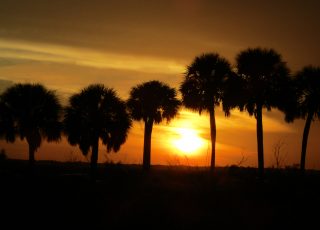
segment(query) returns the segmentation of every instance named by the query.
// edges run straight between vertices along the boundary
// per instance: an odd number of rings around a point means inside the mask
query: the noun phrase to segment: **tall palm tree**
[[[236,62],[238,75],[242,80],[244,84],[242,86],[242,91],[238,96],[238,106],[241,110],[244,109],[248,112],[251,117],[253,114],[257,122],[257,138],[258,160],[258,166],[259,174],[262,178],[264,174],[264,158],[263,135],[263,130],[262,113],[263,107],[270,111],[272,107],[281,107],[284,102],[285,95],[283,95],[290,81],[289,75],[289,71],[285,64],[282,60],[281,55],[272,49],[253,48],[255,49],[250,48],[239,53],[236,58]]]
[[[51,141],[56,141],[60,140],[61,127],[60,116],[62,109],[61,105],[54,91],[50,91],[40,84],[15,84],[7,89],[1,96],[0,109],[1,116],[0,121],[1,125],[0,129],[2,129],[1,134],[10,142],[14,142],[16,137],[19,136],[23,141],[25,138],[29,146],[29,163],[31,167],[34,165],[35,157],[34,158],[35,153],[41,145],[43,138],[50,142]]]
[[[230,74],[231,70],[229,62],[225,59],[216,53],[207,53],[196,57],[188,67],[184,77],[184,81],[181,83],[180,90],[182,94],[182,102],[185,107],[198,112],[201,114],[203,110],[209,112],[210,119],[211,141],[212,148],[211,157],[211,169],[214,170],[215,166],[215,155],[216,133],[215,107],[219,106],[223,98],[225,82]]]
[[[91,173],[92,179],[95,179],[98,159],[99,138],[101,139],[103,144],[107,146],[107,152],[113,151],[117,152],[126,140],[128,132],[131,126],[131,120],[126,110],[125,102],[121,100],[113,89],[104,87],[104,85],[98,84],[94,84],[82,89],[80,93],[75,94],[69,98],[69,105],[65,108],[64,127],[68,140],[71,145],[78,145],[83,154],[86,156],[91,148]]]
[[[170,88],[167,84],[157,81],[150,81],[138,85],[132,88],[130,92],[130,96],[127,102],[127,105],[130,111],[133,118],[138,121],[142,120],[145,124],[144,135],[143,162],[143,167],[146,171],[150,168],[151,154],[151,136],[154,122],[156,125],[164,120],[168,122],[177,115],[180,104],[180,102],[177,98],[176,90],[174,88]]]
[[[320,118],[320,67],[306,66],[294,76],[297,96],[297,111],[296,116],[301,118],[306,119],[302,140],[300,168],[303,173],[305,170],[305,163],[307,147],[308,137],[311,124],[314,118]]]

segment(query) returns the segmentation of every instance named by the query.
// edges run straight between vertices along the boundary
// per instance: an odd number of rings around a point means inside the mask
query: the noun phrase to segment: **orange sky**
[[[182,80],[185,68],[195,56],[205,52],[218,52],[233,64],[235,55],[244,48],[258,46],[275,48],[294,72],[307,64],[320,65],[320,32],[318,23],[320,19],[320,3],[313,1],[238,1],[234,0],[220,1],[191,0],[153,1],[101,1],[97,0],[87,1],[66,0],[62,1],[36,0],[2,0],[0,10],[0,90],[15,82],[39,82],[56,91],[64,102],[73,93],[91,83],[102,83],[109,87],[114,87],[123,99],[127,99],[130,88],[139,83],[149,80],[157,79],[177,88]],[[182,110],[179,116],[169,124],[155,125],[152,142],[152,164],[175,164],[208,165],[210,161],[208,154],[209,120],[206,114],[199,116],[189,111]],[[222,112],[217,111],[217,165],[236,164],[243,155],[248,158],[244,165],[256,165],[256,145],[255,120],[244,113],[234,112],[230,118],[225,118]],[[266,165],[270,166],[274,163],[272,146],[280,139],[286,143],[283,150],[287,155],[287,165],[299,162],[300,145],[304,122],[300,119],[293,124],[286,124],[281,113],[274,110],[264,113],[265,149]],[[129,163],[142,163],[143,123],[135,123],[130,132],[128,140],[119,153],[107,155],[108,159]],[[77,147],[70,147],[64,139],[60,144],[44,143],[36,155],[37,159],[71,160],[71,151],[78,159],[83,159]],[[174,147],[173,140],[179,136],[178,128],[194,128],[205,144],[195,153],[187,156]],[[320,121],[312,123],[308,148],[307,163],[308,168],[320,168],[320,147],[317,141],[317,134],[320,130]],[[1,141],[9,156],[17,158],[27,158],[27,148],[26,143],[7,144]],[[100,146],[100,162],[105,161],[105,148]]]

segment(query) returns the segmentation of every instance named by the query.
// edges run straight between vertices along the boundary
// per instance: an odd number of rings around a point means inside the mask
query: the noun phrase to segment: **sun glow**
[[[203,147],[205,143],[204,139],[199,136],[197,132],[193,129],[187,128],[177,128],[177,130],[176,130],[179,136],[179,138],[173,140],[173,144],[177,149],[186,154],[192,154],[194,153],[202,147]]]

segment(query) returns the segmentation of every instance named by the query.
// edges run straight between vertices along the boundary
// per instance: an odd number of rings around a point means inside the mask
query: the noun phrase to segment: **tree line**
[[[254,116],[256,120],[258,167],[259,176],[264,176],[263,118],[262,110],[276,108],[284,113],[284,119],[288,122],[292,122],[299,117],[305,119],[305,126],[302,137],[300,169],[304,173],[308,136],[310,127],[313,120],[320,117],[320,67],[306,66],[295,74],[291,74],[289,69],[279,53],[272,49],[259,48],[249,48],[240,52],[236,57],[236,64],[233,68],[229,61],[216,53],[206,53],[195,57],[191,64],[187,67],[179,90],[182,95],[181,101],[177,96],[177,90],[162,82],[153,80],[138,85],[131,88],[129,99],[125,101],[118,96],[115,90],[100,84],[89,85],[70,97],[67,107],[62,106],[55,92],[40,84],[24,84],[18,83],[6,89],[0,96],[0,137],[9,142],[14,142],[17,137],[27,141],[29,148],[29,161],[31,168],[34,163],[34,155],[44,139],[48,141],[59,141],[62,135],[66,136],[70,145],[78,145],[84,156],[91,152],[91,175],[95,177],[98,157],[99,139],[106,147],[108,152],[113,151],[117,152],[126,140],[133,120],[144,121],[143,169],[150,169],[151,153],[151,138],[153,126],[165,120],[168,122],[176,116],[181,106],[196,111],[200,114],[204,111],[209,113],[212,151],[210,169],[215,170],[215,154],[216,132],[215,109],[221,105],[226,116],[230,116],[233,109],[247,111],[250,116]]]

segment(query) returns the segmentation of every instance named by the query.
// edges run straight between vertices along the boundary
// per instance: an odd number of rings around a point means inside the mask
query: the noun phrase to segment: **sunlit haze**
[[[196,130],[188,128],[177,128],[177,130],[178,138],[172,140],[175,147],[182,152],[188,155],[194,154],[195,152],[205,145],[206,141],[205,143],[204,139],[200,138],[196,131]]]

